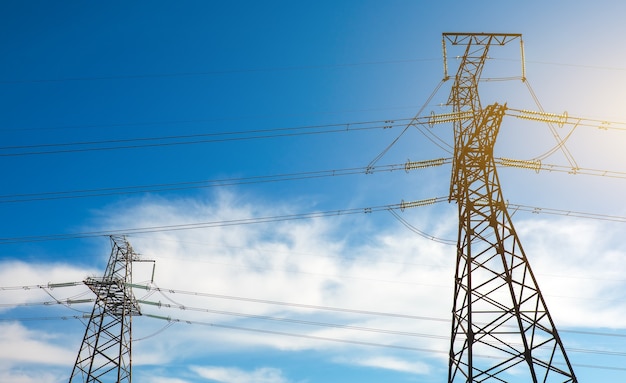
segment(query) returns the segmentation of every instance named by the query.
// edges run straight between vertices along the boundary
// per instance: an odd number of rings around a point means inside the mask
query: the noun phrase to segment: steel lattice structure
[[[577,382],[572,367],[513,225],[502,194],[492,150],[507,106],[495,104],[482,109],[478,92],[478,83],[491,45],[504,45],[522,37],[518,34],[456,33],[443,33],[444,61],[447,43],[463,46],[465,51],[460,63],[448,101],[456,113],[467,113],[470,117],[454,121],[455,149],[449,199],[458,203],[459,222],[448,383],[473,382],[542,382],[546,383]]]
[[[123,237],[111,236],[112,251],[103,278],[87,278],[84,282],[96,295],[96,300],[69,382],[130,383],[132,379],[131,368],[131,345],[132,335],[131,330],[132,316],[140,314],[140,310],[129,285],[132,281],[132,262],[139,260],[128,241]]]

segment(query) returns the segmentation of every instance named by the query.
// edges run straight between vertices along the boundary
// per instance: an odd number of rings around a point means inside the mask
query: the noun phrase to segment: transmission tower
[[[521,34],[443,33],[444,64],[446,61],[446,43],[463,47],[465,52],[460,61],[448,101],[459,116],[470,116],[454,121],[455,148],[450,193],[450,199],[458,204],[459,221],[448,383],[475,382],[515,382],[552,383],[577,382],[570,362],[511,220],[500,186],[493,154],[493,149],[506,106],[495,104],[482,108],[479,97],[478,84],[491,45],[505,45],[514,40],[520,40],[523,67],[523,47]],[[447,63],[443,73],[447,80]]]
[[[110,236],[112,250],[103,278],[88,277],[84,282],[96,295],[96,299],[75,364],[69,382],[130,383],[132,379],[131,368],[131,332],[132,316],[140,314],[140,310],[129,285],[132,281],[132,262],[140,260],[125,237]]]

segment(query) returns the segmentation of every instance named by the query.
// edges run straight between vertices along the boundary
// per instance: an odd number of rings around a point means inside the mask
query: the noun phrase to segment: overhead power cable
[[[174,305],[151,301],[137,300],[141,303],[152,306],[202,312],[262,319],[277,320],[282,321],[281,318],[268,317],[231,312],[185,306],[170,299],[167,294],[173,294],[218,299],[231,300],[268,305],[275,305],[288,307],[347,313],[361,315],[390,317],[413,320],[422,320],[449,323],[450,319],[427,316],[422,316],[389,312],[355,309],[279,301],[237,296],[158,287],[154,285],[133,284],[129,283],[125,286],[152,292],[158,292],[172,302]],[[11,286],[0,286],[0,291],[25,291],[39,289],[50,289],[83,285],[83,282],[66,282],[64,283],[53,283],[33,285]],[[39,302],[13,303],[3,304],[3,307],[13,307],[44,306],[91,303],[96,300],[92,299],[69,299]],[[30,321],[47,320],[84,319],[84,315],[75,316],[62,316],[52,317],[48,316],[17,318],[0,318],[1,321],[20,320]],[[617,337],[626,338],[626,334],[606,332],[561,329],[560,333],[570,333],[582,335]],[[418,333],[409,333],[413,336],[422,336]],[[427,337],[441,338],[439,336],[425,335]],[[314,325],[324,325],[319,322]],[[402,331],[397,333],[401,335]]]
[[[509,203],[508,206],[511,212],[523,211],[535,214],[545,214],[563,216],[598,220],[605,221],[626,223],[626,217],[622,216],[618,216],[585,212],[568,210],[547,208],[516,204]]]
[[[354,314],[380,316],[419,320],[426,320],[442,322],[447,322],[450,320],[423,316],[366,310],[353,309],[316,305],[260,299],[235,296],[230,295],[207,293],[197,292],[166,288],[161,288],[151,285],[127,284],[128,287],[173,294],[178,294],[192,296],[232,300],[255,303],[277,305],[297,308],[321,310],[339,312]]]
[[[11,303],[0,303],[0,307],[22,307],[45,306],[62,305],[67,307],[76,304],[91,303],[95,302],[95,298],[86,298],[84,299],[70,299],[56,300],[33,302]]]
[[[137,300],[140,304],[158,307],[158,308],[175,309],[186,311],[192,311],[254,319],[296,324],[322,327],[335,328],[392,335],[417,337],[434,339],[449,340],[449,336],[393,330],[367,327],[350,325],[297,319],[282,317],[276,317],[264,315],[248,314],[244,313],[204,308],[178,304],[170,304],[166,303],[142,300]],[[596,350],[580,348],[568,348],[569,351],[592,354],[596,354],[616,356],[626,356],[626,352],[603,350]]]
[[[414,126],[431,141],[446,151],[450,151],[450,145],[431,132],[426,133],[419,128],[420,125],[431,127],[436,124],[454,121],[462,117],[454,113],[449,113],[441,115],[419,116],[420,112],[429,104],[430,99],[422,107],[417,115],[412,118],[406,118],[339,123],[279,128],[249,130],[245,131],[201,133],[195,134],[111,139],[88,141],[45,143],[25,145],[10,145],[0,147],[0,157],[8,157],[38,155],[131,149],[212,143],[300,136],[373,130],[383,130],[402,127],[403,131],[370,165],[374,165],[404,133],[409,127]],[[442,86],[441,82],[430,97]]]
[[[626,178],[626,172],[615,171],[599,169],[585,168],[572,168],[567,166],[552,164],[547,164],[538,159],[530,160],[521,160],[505,158],[495,158],[497,164],[506,167],[514,167],[528,169],[538,172],[542,170],[550,172],[560,172],[575,175],[586,175],[613,178],[619,178],[623,179]]]
[[[83,198],[158,192],[175,191],[206,188],[268,183],[299,180],[336,177],[360,174],[368,174],[401,170],[409,171],[429,167],[433,167],[451,163],[452,158],[440,158],[431,160],[417,161],[408,161],[403,164],[392,164],[367,167],[346,168],[257,176],[229,178],[207,180],[112,187],[31,193],[19,193],[0,195],[0,203],[14,203]],[[542,170],[563,173],[626,179],[626,172],[581,167],[574,169],[568,166],[545,163],[538,159],[530,160],[521,160],[500,157],[496,159],[496,163],[502,166],[529,169],[538,172]]]
[[[565,144],[565,140],[563,140],[551,121],[546,121],[546,122],[556,141],[558,149],[560,149],[566,158],[572,168],[579,168],[573,156]],[[544,109],[527,79],[523,81],[541,113],[545,113]]]
[[[440,158],[440,159],[420,161],[408,161],[403,164],[396,164],[382,165],[370,168],[366,167],[348,168],[269,175],[231,178],[173,183],[166,183],[120,187],[84,189],[65,191],[55,191],[35,193],[21,193],[0,195],[0,203],[12,203],[94,197],[129,194],[185,190],[190,189],[218,187],[253,184],[268,183],[286,181],[334,177],[350,175],[384,172],[391,172],[401,170],[409,171],[422,168],[438,166],[450,163],[451,158]]]
[[[286,221],[358,214],[367,214],[375,212],[394,210],[402,210],[414,207],[418,207],[448,201],[448,197],[437,197],[428,199],[409,202],[402,202],[398,204],[383,205],[372,207],[332,210],[307,213],[228,220],[178,224],[131,228],[57,234],[0,238],[0,244],[28,243],[86,238],[116,235],[129,235],[136,234],[188,230],[254,224],[282,222]],[[626,223],[626,217],[569,210],[547,208],[509,203],[508,205],[513,212],[522,211],[538,214],[546,214]]]
[[[5,157],[37,155],[101,151],[182,145],[224,142],[298,136],[371,130],[384,129],[389,129],[399,126],[404,126],[403,120],[409,119],[402,119],[397,121],[387,120],[318,125],[295,127],[251,130],[247,131],[222,132],[168,136],[141,137],[122,139],[115,139],[92,141],[84,141],[6,146],[0,147],[0,157]]]
[[[135,339],[134,341],[144,340],[159,334],[174,324],[178,323],[182,324],[207,326],[211,327],[243,331],[286,336],[308,339],[352,344],[366,346],[389,348],[440,354],[449,353],[447,351],[398,345],[333,338],[304,334],[300,334],[262,329],[258,329],[193,320],[176,318],[150,314],[142,314],[142,316],[151,319],[166,321],[168,324],[153,334],[139,339]],[[0,321],[21,321],[25,322],[32,321],[73,320],[81,320],[90,318],[90,313],[85,313],[81,315],[61,316],[19,317],[10,318],[12,317],[0,318]],[[597,354],[612,356],[622,356],[626,353],[608,351],[581,349],[567,349],[573,352]],[[625,367],[605,366],[586,364],[576,364],[577,367],[622,371],[626,371]],[[440,338],[439,336],[425,334],[429,337]],[[484,355],[480,357],[490,357]]]
[[[0,291],[15,290],[26,290],[47,289],[53,289],[66,287],[70,287],[81,286],[85,284],[82,282],[65,282],[63,283],[52,283],[33,285],[9,286],[0,286]]]
[[[255,68],[224,69],[205,71],[196,71],[148,74],[125,74],[76,77],[70,77],[51,79],[8,79],[0,80],[0,84],[44,83],[65,82],[91,81],[114,80],[140,79],[163,78],[207,76],[234,74],[259,73],[308,70],[315,69],[327,69],[382,65],[413,63],[418,62],[437,61],[441,58],[415,58],[413,59],[403,59],[391,60],[371,61],[335,64],[306,65],[277,67]]]
[[[317,336],[315,335],[301,334],[263,329],[257,329],[245,327],[200,321],[174,318],[150,314],[144,314],[145,317],[172,322],[194,325],[198,325],[235,330],[285,336],[301,338],[305,339],[344,343],[365,346],[379,347],[431,353],[448,354],[449,351],[425,348],[414,347],[391,344],[384,344],[375,342],[361,341]],[[610,366],[588,365],[575,365],[581,367],[612,370],[626,371],[626,368]],[[494,358],[493,356],[485,355],[475,355],[476,357],[489,358]]]
[[[601,130],[613,130],[626,131],[626,122],[603,120],[574,116],[570,116],[566,111],[561,114],[544,112],[540,112],[523,109],[507,108],[505,114],[512,117],[534,121],[551,123],[561,127],[565,125],[573,125],[594,128]]]
[[[24,317],[0,317],[0,321],[7,322],[19,321],[19,322],[42,321],[50,321],[63,320],[63,321],[67,320],[76,319],[78,320],[89,319],[92,313],[84,313],[80,315],[50,316]]]
[[[350,325],[312,321],[280,317],[275,317],[264,315],[249,314],[237,312],[211,309],[190,306],[178,304],[173,304],[142,300],[137,300],[138,303],[145,305],[154,306],[159,308],[180,309],[178,310],[200,312],[253,319],[257,319],[271,321],[289,323],[322,327],[337,328],[368,332],[417,337],[422,337],[436,339],[449,339],[449,336],[443,336],[420,333],[391,330]]]
[[[380,159],[384,157],[387,152],[393,147],[411,126],[417,126],[417,124],[422,124],[425,122],[432,123],[433,119],[429,117],[422,117],[420,116],[423,111],[427,105],[429,105],[433,97],[434,97],[445,81],[446,80],[442,80],[435,88],[427,100],[412,119],[410,119],[400,134],[380,153],[368,164],[368,168],[373,167]],[[425,135],[428,139],[428,135]]]
[[[333,323],[312,321],[281,317],[275,317],[264,315],[247,314],[243,313],[202,308],[176,304],[170,304],[150,301],[138,300],[140,304],[155,306],[159,308],[180,309],[178,310],[200,312],[255,319],[304,325],[351,330],[357,331],[377,333],[392,335],[417,337],[424,338],[445,340],[449,340],[449,336],[410,332],[376,328]],[[568,348],[568,351],[583,353],[626,357],[626,352],[603,350],[599,350],[580,348]]]
[[[447,201],[447,197],[439,197],[422,200],[370,207],[332,210],[284,215],[246,218],[229,220],[212,221],[178,224],[133,228],[104,230],[84,232],[18,237],[8,237],[0,238],[0,245],[4,244],[76,239],[83,238],[117,235],[131,235],[135,234],[200,229],[205,228],[280,222],[286,221],[348,215],[359,214],[367,214],[375,212],[386,211],[390,209],[398,209],[402,210],[409,208],[428,205],[437,203]]]
[[[446,239],[437,237],[429,234],[417,228],[412,225],[402,217],[394,210],[389,210],[390,213],[401,223],[410,230],[415,233],[427,239],[440,243],[453,246],[458,243],[454,240]]]
[[[531,60],[531,61],[526,60],[525,62],[535,64],[548,65],[568,67],[589,69],[600,70],[622,71],[626,71],[626,67],[611,67],[596,65],[577,64],[569,63],[552,62]],[[520,59],[515,59],[492,57],[488,58],[492,60],[518,62]]]

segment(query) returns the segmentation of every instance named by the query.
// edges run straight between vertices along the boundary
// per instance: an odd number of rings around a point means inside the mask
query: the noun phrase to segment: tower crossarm
[[[89,277],[84,282],[96,295],[98,301],[102,302],[106,311],[111,315],[141,315],[139,306],[134,298],[130,288],[125,285],[125,281],[120,278],[99,278]]]
[[[464,53],[461,59],[447,103],[452,106],[454,113],[461,115],[466,114],[466,118],[454,121],[455,137],[454,161],[450,188],[450,200],[454,200],[458,197],[459,171],[456,166],[462,150],[461,144],[467,141],[465,134],[476,129],[472,126],[477,121],[482,109],[478,89],[479,82],[491,45],[504,45],[517,38],[521,39],[521,34],[481,33],[443,33],[442,41],[444,58],[444,78],[448,79],[447,66],[447,43],[456,46],[464,46]]]

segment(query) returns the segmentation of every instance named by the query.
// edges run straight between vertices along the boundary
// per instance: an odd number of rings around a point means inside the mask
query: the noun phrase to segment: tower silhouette
[[[443,33],[444,63],[447,43],[465,47],[452,87],[448,102],[459,116],[470,116],[454,121],[454,156],[449,199],[457,203],[459,220],[448,379],[448,383],[473,382],[536,382],[548,383],[577,382],[570,362],[511,220],[500,186],[492,150],[507,106],[495,104],[482,108],[477,86],[491,45],[503,45],[519,39],[523,54],[522,36],[518,34],[458,33]],[[447,65],[444,73],[447,79]]]
[[[131,328],[133,315],[140,315],[140,310],[129,285],[132,281],[132,262],[139,260],[126,238],[121,236],[110,236],[112,250],[103,278],[88,277],[84,282],[96,295],[96,300],[85,333],[69,382],[130,383],[132,379],[131,366],[132,333]]]

